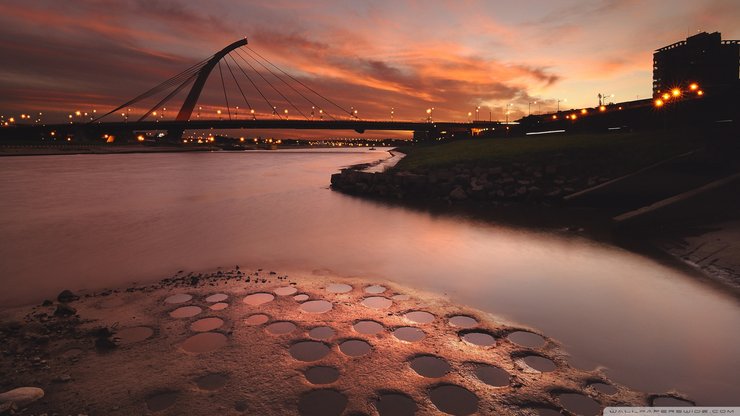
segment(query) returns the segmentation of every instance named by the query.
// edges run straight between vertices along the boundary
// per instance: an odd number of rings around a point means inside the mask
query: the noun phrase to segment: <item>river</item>
[[[0,303],[13,307],[55,296],[61,289],[94,289],[162,279],[179,270],[200,271],[237,265],[277,270],[329,271],[336,274],[391,281],[449,295],[450,299],[540,330],[561,342],[579,368],[605,367],[612,380],[646,392],[680,391],[702,405],[740,405],[740,303],[720,289],[675,269],[625,250],[579,238],[517,229],[451,216],[439,216],[342,195],[328,189],[330,175],[343,166],[374,161],[388,154],[381,151],[287,151],[9,157],[0,159],[0,283]]]

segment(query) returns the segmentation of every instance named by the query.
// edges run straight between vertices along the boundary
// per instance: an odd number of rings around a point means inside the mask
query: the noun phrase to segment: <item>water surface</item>
[[[340,275],[362,276],[376,282],[390,281],[448,295],[452,301],[478,308],[534,329],[562,343],[576,365],[587,368],[603,365],[612,380],[644,391],[665,392],[676,389],[702,405],[740,404],[736,391],[740,381],[740,306],[735,298],[680,271],[627,251],[581,239],[527,231],[451,217],[434,215],[350,197],[328,190],[330,175],[345,166],[377,160],[384,152],[308,152],[275,152],[36,156],[0,158],[0,282],[0,305],[19,305],[54,297],[63,289],[98,289],[160,279],[181,270],[202,271],[237,265],[288,272],[327,271]]]

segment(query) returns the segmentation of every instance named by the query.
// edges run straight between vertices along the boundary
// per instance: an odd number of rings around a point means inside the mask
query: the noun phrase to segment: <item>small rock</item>
[[[63,290],[57,297],[57,301],[64,303],[68,303],[79,299],[79,297],[69,290]]]
[[[44,397],[44,392],[42,389],[34,387],[21,387],[0,394],[0,405],[5,405],[7,402],[19,408],[24,407],[33,402]]]
[[[50,306],[54,303],[51,300],[47,299],[43,301],[42,306]]]
[[[72,378],[70,375],[66,374],[64,374],[53,379],[54,382],[63,383],[68,382],[72,380]]]
[[[463,200],[467,198],[467,195],[463,189],[459,186],[457,186],[450,192],[449,197],[454,200]]]
[[[56,309],[54,313],[55,316],[71,316],[76,314],[76,309],[66,304],[59,304]]]

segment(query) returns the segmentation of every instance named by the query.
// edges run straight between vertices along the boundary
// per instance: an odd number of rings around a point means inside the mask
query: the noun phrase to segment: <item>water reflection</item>
[[[329,176],[343,166],[376,160],[383,152],[347,153],[256,152],[252,153],[102,155],[0,158],[0,212],[0,238],[0,274],[3,280],[0,302],[6,305],[36,302],[66,289],[102,288],[165,277],[177,270],[200,271],[233,264],[253,265],[286,272],[325,269],[344,276],[366,276],[378,282],[388,279],[414,287],[449,294],[452,301],[479,308],[533,328],[561,342],[577,362],[607,366],[610,379],[645,391],[662,392],[677,389],[701,404],[723,404],[732,399],[740,380],[740,332],[727,329],[740,327],[740,306],[734,298],[682,273],[628,252],[582,240],[477,223],[458,218],[440,217],[345,196],[328,190]]]

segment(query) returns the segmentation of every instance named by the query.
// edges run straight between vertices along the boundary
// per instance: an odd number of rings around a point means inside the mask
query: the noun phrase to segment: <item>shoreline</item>
[[[429,169],[420,173],[392,169],[381,172],[366,172],[363,165],[351,166],[332,176],[331,189],[353,197],[421,210],[437,215],[461,215],[475,220],[532,230],[580,235],[599,242],[611,244],[685,270],[698,278],[724,289],[740,300],[740,220],[714,211],[704,212],[693,207],[679,204],[677,209],[668,210],[671,220],[649,223],[655,219],[652,212],[647,221],[641,218],[636,223],[647,223],[646,230],[637,232],[633,223],[620,224],[614,221],[610,212],[605,212],[596,207],[576,206],[567,204],[567,194],[575,195],[610,184],[613,180],[606,177],[564,177],[556,181],[569,187],[556,186],[537,188],[535,195],[527,187],[547,176],[548,168],[554,173],[558,171],[557,166],[529,169],[524,180],[514,181],[506,167],[486,169],[460,164],[452,168]],[[675,220],[693,211],[702,212],[701,217],[688,224]],[[709,195],[719,206],[735,207],[737,200],[728,205],[726,195]],[[686,254],[705,251],[707,246],[716,248],[718,252],[705,252],[706,257]],[[438,177],[449,177],[453,182],[441,182]],[[488,191],[487,197],[480,193],[476,196],[476,190]],[[521,171],[527,169],[522,165],[513,165]],[[722,244],[716,243],[717,235],[721,236]],[[491,183],[495,183],[499,186],[491,191]],[[731,254],[719,256],[720,250]],[[490,180],[495,176],[503,179]],[[701,204],[712,204],[704,200]]]
[[[676,392],[640,393],[611,381],[601,369],[586,371],[570,367],[561,345],[545,335],[466,306],[450,304],[445,297],[383,281],[305,273],[298,278],[259,269],[246,272],[237,268],[200,274],[179,273],[150,285],[106,290],[82,296],[66,291],[55,300],[30,308],[19,308],[3,315],[0,331],[4,346],[2,391],[24,386],[41,387],[43,396],[15,408],[35,412],[130,414],[161,411],[209,414],[214,411],[212,400],[201,400],[212,396],[219,409],[244,414],[302,414],[315,405],[325,414],[338,414],[342,411],[372,413],[389,391],[423,414],[442,410],[447,402],[431,393],[440,385],[434,376],[419,377],[409,365],[417,357],[439,357],[449,366],[442,385],[455,385],[464,396],[459,403],[482,412],[495,408],[501,415],[537,415],[539,408],[560,411],[571,406],[561,395],[576,395],[590,406],[600,407],[626,403],[651,406],[663,399],[692,403]],[[314,382],[307,371],[318,365],[340,370],[336,381]],[[492,368],[508,376],[494,383],[477,372],[478,368]],[[374,321],[372,333],[358,332],[356,323]],[[302,352],[295,346],[309,343],[322,352]],[[315,328],[329,328],[333,334],[326,337],[314,332]],[[401,328],[411,328],[408,341],[403,341]],[[465,316],[465,323],[451,324],[453,316]],[[382,299],[383,305],[369,306],[368,299]],[[514,341],[512,333],[524,334],[526,340]],[[350,349],[346,342],[355,343],[360,350]],[[408,313],[422,310],[418,318]]]
[[[82,145],[60,145],[58,146],[35,146],[31,147],[27,146],[0,146],[0,157],[31,156],[79,155],[90,154],[90,155],[109,154],[161,153],[196,152],[207,152],[221,149],[214,147],[204,147],[194,148],[138,145],[124,146]]]

